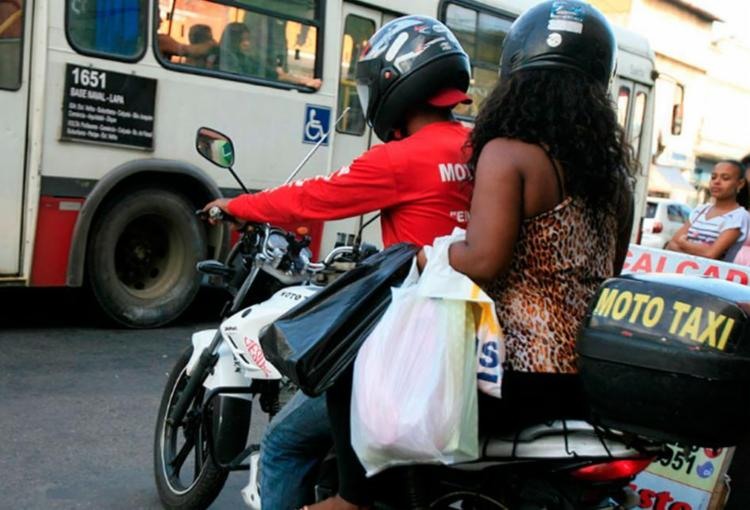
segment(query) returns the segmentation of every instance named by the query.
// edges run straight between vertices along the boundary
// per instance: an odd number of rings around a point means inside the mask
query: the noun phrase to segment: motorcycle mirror
[[[210,128],[202,127],[198,129],[196,136],[196,149],[200,155],[215,165],[224,168],[231,169],[234,163],[235,155],[233,144],[230,138],[223,134]]]

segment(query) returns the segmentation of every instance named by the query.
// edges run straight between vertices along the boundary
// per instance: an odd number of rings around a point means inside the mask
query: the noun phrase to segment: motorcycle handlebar
[[[212,206],[208,211],[201,209],[195,210],[195,215],[202,220],[226,221],[236,223],[237,219],[225,212],[220,208],[216,206]]]

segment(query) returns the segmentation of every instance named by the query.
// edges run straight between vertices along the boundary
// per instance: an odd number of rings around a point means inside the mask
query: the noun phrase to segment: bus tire
[[[151,188],[138,190],[120,195],[107,203],[93,224],[89,239],[86,261],[88,282],[96,300],[104,312],[113,320],[127,327],[138,328],[159,327],[174,320],[190,305],[199,289],[201,279],[195,264],[204,258],[207,250],[206,232],[194,213],[194,205],[182,195],[162,189]]]

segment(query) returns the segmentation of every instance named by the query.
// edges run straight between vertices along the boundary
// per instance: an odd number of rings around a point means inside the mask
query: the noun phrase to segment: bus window
[[[147,9],[148,4],[147,0],[67,0],[66,29],[69,42],[80,53],[97,55],[122,60],[136,60],[141,57],[145,49]]]
[[[362,46],[375,33],[375,25],[374,20],[350,14],[345,18],[341,64],[341,75],[339,87],[339,102],[338,107],[339,115],[346,107],[351,108],[336,127],[338,132],[356,135],[362,135],[365,131],[365,121],[363,112],[357,95],[355,78],[356,66]]]
[[[157,54],[162,61],[187,70],[192,68],[224,75],[233,75],[242,78],[288,83],[318,89],[321,81],[314,78],[318,48],[318,24],[316,20],[316,1],[310,0],[290,3],[278,1],[246,1],[243,8],[206,1],[184,0],[159,0],[160,21],[157,37]],[[252,10],[255,3],[260,5],[262,12]]]
[[[16,90],[20,88],[21,82],[21,66],[24,0],[0,2],[0,89]]]
[[[475,52],[476,42],[476,29],[478,13],[474,10],[461,6],[453,4],[449,4],[446,9],[445,22],[448,27],[452,30],[469,56],[472,61],[476,58]]]
[[[472,81],[469,92],[474,101],[471,105],[459,105],[455,110],[458,115],[465,117],[474,117],[483,101],[489,94],[496,83],[499,72],[499,64],[502,45],[505,36],[510,28],[511,20],[491,13],[480,11],[460,5],[450,3],[445,7],[444,16],[446,25],[455,33],[471,60],[472,68]]]
[[[621,86],[618,93],[617,102],[617,121],[624,130],[626,128],[628,117],[628,113],[630,101],[630,88],[625,86]]]
[[[640,150],[642,135],[643,124],[645,115],[647,96],[645,92],[639,91],[636,95],[632,120],[631,131],[631,144],[636,155],[640,155]]]

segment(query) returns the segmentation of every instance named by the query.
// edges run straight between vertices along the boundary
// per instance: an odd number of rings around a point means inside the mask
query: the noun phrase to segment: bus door
[[[631,240],[635,241],[639,238],[640,220],[645,210],[650,160],[650,138],[651,134],[649,118],[649,106],[653,100],[650,96],[651,87],[619,76],[615,90],[617,105],[617,115],[619,123],[625,131],[640,167],[636,180],[635,199],[635,215],[634,226]]]
[[[2,160],[0,167],[0,256],[0,275],[12,275],[20,273],[20,264],[25,154],[26,149],[27,112],[29,88],[29,63],[30,47],[28,43],[31,26],[31,0],[9,0],[0,2],[0,153]]]
[[[332,159],[332,170],[348,164],[359,155],[367,150],[371,144],[380,143],[366,122],[357,95],[355,80],[356,64],[364,44],[382,24],[394,18],[392,15],[364,6],[344,2],[342,8],[342,37],[339,74],[337,107],[335,118],[341,116],[345,109],[350,108],[336,126],[336,133],[334,139]],[[349,242],[363,221],[369,221],[375,214],[369,214],[362,218],[330,222],[326,224],[322,246],[324,251],[331,248],[337,242]],[[363,236],[367,241],[381,246],[379,221],[375,220],[364,232]]]

